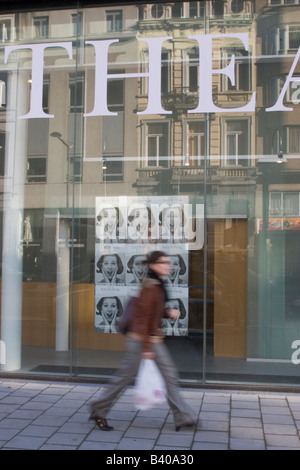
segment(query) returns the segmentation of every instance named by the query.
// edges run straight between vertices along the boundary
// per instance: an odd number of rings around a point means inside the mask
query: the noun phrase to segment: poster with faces
[[[122,314],[129,297],[137,296],[142,285],[143,280],[147,275],[148,266],[144,263],[147,253],[156,250],[164,251],[169,255],[170,263],[170,272],[165,281],[169,299],[166,307],[175,308],[181,313],[177,320],[164,319],[162,323],[163,332],[167,335],[187,335],[188,329],[188,250],[190,238],[189,216],[187,213],[188,197],[174,196],[166,197],[96,197],[95,232],[95,328],[97,332],[116,333],[118,320]]]

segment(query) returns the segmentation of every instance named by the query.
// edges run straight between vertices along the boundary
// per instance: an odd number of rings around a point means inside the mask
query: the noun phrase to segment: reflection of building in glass
[[[142,158],[136,185],[140,194],[152,191],[187,194],[202,194],[202,184],[206,181],[208,193],[214,196],[215,203],[213,209],[218,214],[225,212],[240,215],[247,210],[249,195],[249,183],[255,184],[255,120],[241,110],[248,104],[256,87],[256,77],[250,52],[255,49],[254,18],[254,1],[244,1],[237,7],[236,2],[180,2],[176,4],[161,5],[163,23],[157,21],[150,6],[141,6],[139,17],[139,35],[143,37],[154,36],[156,27],[160,36],[172,36],[172,41],[164,41],[162,49],[162,101],[164,106],[171,114],[154,120],[145,116],[140,117],[141,131]],[[211,94],[214,103],[222,112],[208,115],[192,112],[197,107],[199,95],[199,42],[187,37],[204,34],[217,35],[213,42],[213,59],[215,68],[225,69],[235,55],[234,84],[225,73],[213,74],[212,88],[206,91]],[[146,107],[145,95],[147,91],[147,79],[141,79],[138,110],[142,111]],[[241,40],[233,39],[238,27],[239,34],[246,33],[249,37],[248,51]],[[227,193],[224,184],[225,174],[234,188]],[[226,112],[226,108],[235,108],[236,112]],[[221,30],[224,35],[221,40],[217,37]],[[147,57],[146,45],[141,54]],[[163,24],[169,26],[162,35]],[[204,162],[206,158],[206,177],[204,177]],[[225,17],[230,13],[230,21]],[[251,24],[252,34],[248,33]]]
[[[43,1],[40,10],[0,14],[0,200],[6,229],[13,220],[18,221],[8,238],[1,240],[4,256],[11,245],[18,248],[19,263],[12,272],[23,273],[21,298],[24,345],[53,347],[55,343],[57,274],[64,267],[74,295],[72,325],[78,334],[79,349],[120,349],[120,339],[91,334],[100,322],[99,332],[112,331],[103,318],[114,317],[94,310],[101,299],[125,299],[128,292],[136,293],[145,273],[141,259],[157,243],[170,251],[172,268],[168,283],[171,298],[184,300],[187,314],[179,330],[202,339],[206,328],[213,337],[213,352],[216,357],[287,359],[299,309],[297,280],[300,276],[298,240],[300,221],[300,118],[299,1],[271,0],[207,1],[118,4],[88,8],[49,10]],[[205,207],[205,239],[191,248],[186,239],[190,222],[193,231],[198,206]],[[48,45],[43,51],[42,81],[39,89],[32,67],[40,44]],[[184,220],[176,207],[176,198],[189,201],[192,220]],[[62,248],[71,265],[62,266]],[[28,119],[28,112],[40,114],[42,118]],[[9,212],[10,206],[18,211],[14,219]],[[247,107],[255,97],[255,107],[250,112]],[[204,101],[210,110],[199,111]],[[156,70],[155,78],[148,76],[151,68]],[[169,205],[163,211],[159,199]],[[202,66],[203,55],[211,60]]]

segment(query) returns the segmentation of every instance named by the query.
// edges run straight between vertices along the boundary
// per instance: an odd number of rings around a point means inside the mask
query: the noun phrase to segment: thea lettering
[[[110,46],[119,43],[119,39],[85,41],[85,47],[93,47],[95,60],[95,81],[93,109],[84,113],[84,117],[103,116],[113,116],[119,114],[109,111],[107,100],[107,86],[108,80],[124,78],[148,78],[148,102],[145,110],[137,112],[138,115],[161,114],[171,114],[172,112],[164,109],[161,100],[161,55],[164,42],[173,40],[171,36],[155,38],[137,38],[137,41],[146,43],[148,50],[148,73],[130,73],[108,74],[108,57]],[[235,85],[235,55],[231,56],[230,62],[225,68],[217,70],[213,68],[213,39],[231,38],[236,39],[238,45],[242,43],[246,51],[248,50],[248,33],[239,33],[241,34],[199,35],[188,36],[188,39],[198,42],[199,52],[199,62],[198,85],[199,91],[197,108],[187,111],[191,113],[216,113],[251,112],[255,111],[256,92],[253,92],[247,104],[236,108],[221,108],[214,103],[212,93],[213,75],[219,74],[227,76],[233,86]],[[67,52],[69,60],[73,60],[72,42],[5,46],[4,63],[14,60],[13,52],[21,50],[28,49],[32,51],[32,82],[30,108],[28,113],[18,118],[23,119],[52,118],[55,116],[46,113],[43,109],[42,103],[43,95],[43,84],[44,62],[46,50],[54,47],[63,48]],[[300,48],[299,48],[284,85],[276,102],[273,106],[266,109],[267,112],[280,111],[291,111],[294,109],[283,105],[284,96],[291,82],[300,82],[300,77],[293,76],[296,67],[300,56]]]

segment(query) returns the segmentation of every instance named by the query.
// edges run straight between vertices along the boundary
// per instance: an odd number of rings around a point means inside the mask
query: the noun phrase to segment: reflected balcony
[[[206,169],[206,176],[204,165],[195,165],[191,166],[181,165],[167,168],[153,167],[140,168],[136,169],[137,174],[137,178],[134,186],[140,194],[150,193],[163,194],[173,194],[179,191],[185,193],[194,192],[196,186],[202,188],[205,182],[209,185],[218,185],[216,186],[226,185],[243,186],[256,184],[257,171],[256,167],[231,167],[211,166]]]

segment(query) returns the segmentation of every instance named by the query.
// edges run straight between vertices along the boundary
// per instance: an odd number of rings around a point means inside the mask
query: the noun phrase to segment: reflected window
[[[281,151],[288,154],[300,154],[300,126],[291,126],[283,127],[280,131],[279,129],[275,129],[270,140],[270,147],[269,151],[273,154],[279,153]]]
[[[77,155],[73,156],[73,154],[70,158],[70,181],[75,181],[73,182],[78,183],[82,181],[82,159],[81,155]]]
[[[171,88],[171,51],[165,51],[167,50],[161,52],[161,92],[164,93],[170,92]],[[142,73],[149,73],[149,55],[148,51],[142,51],[141,56],[142,57],[141,64]],[[145,95],[148,93],[148,78],[142,77],[141,82],[141,93]]]
[[[189,54],[188,78],[188,83],[189,91],[192,92],[196,92],[198,89],[198,68],[199,60],[198,56],[199,55],[194,52]]]
[[[199,78],[198,80],[199,58],[199,51],[195,48],[190,50],[189,50],[184,53],[184,77],[183,75],[184,83],[184,87],[186,91],[191,92],[198,92],[198,84]]]
[[[45,77],[44,75],[43,88],[42,107],[44,112],[48,113],[49,111],[49,93],[50,83],[50,79],[49,75],[46,75]]]
[[[200,18],[204,17],[205,9],[205,2],[201,1],[191,1],[193,2],[189,2],[189,17],[192,18],[196,18],[200,17]]]
[[[49,19],[46,15],[42,17],[37,17],[33,18],[34,36],[34,37],[39,38],[47,38],[49,34]]]
[[[4,81],[0,80],[0,107],[4,107],[6,103],[6,85]]]
[[[124,79],[109,79],[107,82],[107,102],[109,110],[115,112],[124,110]]]
[[[293,154],[299,154],[300,152],[300,127],[298,126],[291,126],[287,128],[287,152]]]
[[[109,32],[122,31],[123,27],[123,19],[122,10],[115,10],[111,11],[107,11],[106,14],[106,18],[107,32]]]
[[[299,193],[283,193],[283,214],[286,215],[299,215]]]
[[[170,58],[171,54],[170,51],[163,51],[162,54],[162,60],[161,81],[161,89],[162,93],[167,92],[169,92],[171,87],[171,71]]]
[[[205,144],[204,121],[196,121],[194,122],[189,122],[187,125],[187,135],[188,143],[187,141],[188,149],[187,147],[188,155],[188,161],[185,163],[189,163],[189,165],[201,165],[204,161]]]
[[[183,18],[184,16],[184,6],[183,2],[176,2],[173,7],[172,10],[172,16],[175,18]],[[195,1],[194,3],[196,3]]]
[[[300,194],[297,192],[270,192],[270,215],[278,217],[284,216],[299,216],[299,198]]]
[[[106,157],[104,154],[103,161],[103,165],[102,169],[103,171],[103,181],[106,182],[119,182],[123,181],[123,156],[121,155],[110,155]]]
[[[27,182],[30,183],[42,183],[46,182],[46,167],[47,161],[46,156],[29,156],[27,160]]]
[[[4,108],[6,107],[7,99],[7,87],[8,75],[5,73],[0,73],[0,108]]]
[[[151,9],[151,13],[152,17],[157,19],[162,17],[163,15],[164,9],[162,5],[158,4],[159,5],[153,5]]]
[[[300,43],[300,31],[298,25],[291,25],[281,28],[274,28],[269,31],[268,36],[268,54],[277,54],[291,50],[298,50]]]
[[[154,122],[156,123],[144,123],[145,141],[145,148],[144,150],[146,158],[145,162],[146,166],[168,167],[169,153],[169,123]]]
[[[223,90],[226,91],[236,90],[239,91],[249,91],[251,88],[251,70],[249,57],[247,51],[234,49],[229,50],[223,51],[223,68],[229,63],[232,56],[235,56],[235,81],[234,86],[231,81],[226,74],[222,76],[223,82]]]
[[[8,18],[10,19],[1,18],[0,21],[0,41],[3,43],[8,42],[12,40],[13,26],[13,24],[12,19]]]
[[[80,72],[77,74],[69,74],[69,113],[79,112],[83,112],[84,108],[84,73]]]
[[[269,0],[270,4],[273,5],[287,5],[298,4],[299,2],[299,0]]]
[[[71,18],[72,30],[71,35],[76,37],[81,35],[83,31],[82,28],[82,13],[78,13],[76,14],[72,14]]]
[[[48,149],[49,127],[49,119],[32,119],[28,121],[28,130],[27,153],[27,183],[45,183],[47,180],[47,161]],[[43,87],[43,109],[47,114],[49,110],[49,98],[50,78],[47,74],[44,78]]]
[[[289,29],[289,43],[288,48],[298,50],[298,49],[300,45],[300,34],[299,25],[295,26],[290,26]]]
[[[222,2],[218,0],[213,0],[212,4],[213,10],[213,15],[218,16],[223,16],[224,14],[224,2]]]
[[[103,182],[123,182],[123,164],[124,142],[124,79],[110,79],[107,83],[107,101],[109,110],[113,112],[118,112],[118,116],[104,116],[102,119],[102,155],[103,159],[102,172]]]
[[[238,120],[231,120],[225,121],[225,165],[234,165],[249,166],[249,124],[247,119],[240,119]]]
[[[268,90],[269,104],[271,107],[277,101],[282,89],[285,84],[287,79],[287,75],[279,75],[278,77],[270,77]],[[287,89],[283,99],[284,102],[291,102],[296,105],[300,103],[300,81],[295,79],[300,77],[295,73],[293,76],[295,78],[294,82],[292,79],[289,81]]]
[[[49,94],[50,82],[50,78],[49,74],[44,76],[43,85],[42,105],[42,108],[45,113],[48,113],[49,111]],[[28,82],[30,85],[30,95],[31,93],[31,76],[30,78],[28,81]],[[1,78],[1,73],[0,75],[0,80]]]
[[[278,48],[278,43],[277,30],[273,29],[271,29],[268,33],[268,49],[267,53],[271,55],[276,54],[277,54]]]
[[[231,3],[231,8],[233,13],[239,13],[243,10],[244,6],[244,0],[232,0]]]
[[[270,105],[274,104],[277,100],[285,81],[285,77],[281,76],[276,76],[278,77],[271,77],[269,81],[268,92],[269,105]],[[283,97],[286,98],[286,97],[287,96]]]

